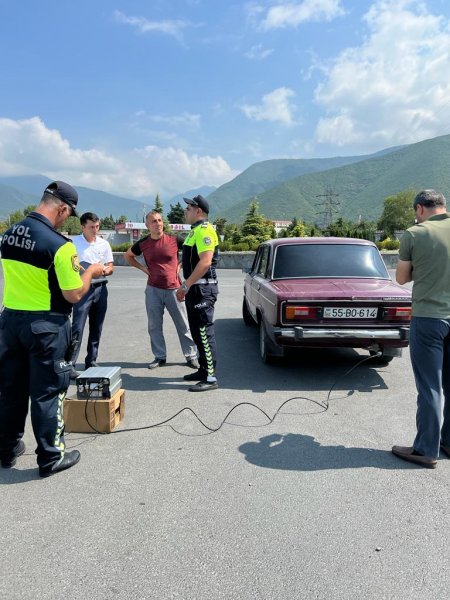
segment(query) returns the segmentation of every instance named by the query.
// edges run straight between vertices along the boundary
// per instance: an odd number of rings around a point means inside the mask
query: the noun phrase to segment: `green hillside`
[[[309,159],[276,159],[259,162],[252,165],[231,181],[221,186],[207,197],[214,214],[222,214],[238,204],[292,179],[306,174],[322,172],[358,162],[387,153],[394,152],[398,148],[389,148],[375,154],[358,156]]]
[[[76,186],[79,195],[78,212],[81,214],[88,211],[93,212],[102,217],[112,214],[115,219],[123,215],[132,221],[142,221],[144,216],[144,210],[149,210],[149,206],[140,201],[121,197],[101,191],[80,186]],[[40,175],[32,176],[0,177],[0,220],[3,220],[14,211],[21,210],[27,206],[38,203],[46,186],[51,180]]]
[[[18,210],[23,210],[26,206],[36,204],[37,200],[37,197],[31,194],[19,190],[13,187],[6,185],[0,183],[0,220],[6,219],[8,215]]]
[[[386,149],[368,156],[339,157],[318,159],[277,159],[260,162],[251,166],[233,180],[223,185],[208,196],[212,218],[224,217],[231,222],[242,222],[252,199],[256,196],[259,200],[261,212],[271,219],[290,219],[294,217],[320,224],[325,201],[323,197],[330,189],[334,200],[340,203],[340,215],[347,219],[356,221],[360,215],[367,220],[374,220],[381,216],[384,198],[400,191],[412,188],[417,190],[428,187],[437,188],[450,198],[450,134],[406,146]],[[115,219],[125,214],[132,221],[142,221],[145,211],[153,205],[153,201],[137,201],[96,190],[76,186],[79,192],[79,208],[81,212],[92,211],[103,217],[112,214]],[[48,180],[41,176],[0,177],[0,219],[4,219],[7,215],[28,205],[37,203]]]
[[[450,134],[403,147],[387,154],[380,155],[348,165],[318,173],[310,173],[292,179],[257,195],[261,212],[270,219],[290,219],[294,217],[314,222],[320,222],[319,213],[324,209],[324,200],[322,196],[330,189],[334,195],[334,200],[340,202],[340,215],[347,219],[356,221],[360,215],[367,220],[374,220],[379,218],[382,212],[384,198],[406,189],[436,188],[450,198]],[[242,222],[253,196],[249,197],[220,214],[232,222]]]
[[[132,199],[121,197],[105,192],[79,186],[76,186],[79,196],[79,214],[89,211],[97,213],[101,218],[112,214],[114,218],[118,218],[123,215],[127,217],[129,221],[142,221],[147,211],[151,208],[148,204]]]

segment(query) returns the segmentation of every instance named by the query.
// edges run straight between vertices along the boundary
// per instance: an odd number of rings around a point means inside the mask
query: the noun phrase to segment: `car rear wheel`
[[[248,308],[247,303],[245,297],[244,297],[243,301],[242,310],[243,322],[244,320],[245,325],[250,326],[254,326],[255,322]]]
[[[259,324],[260,330],[260,355],[263,363],[268,364],[273,364],[275,357],[271,352],[272,344],[270,339],[267,334],[262,318]]]
[[[376,357],[370,362],[373,364],[384,366],[388,364],[393,360],[394,356],[386,355],[382,350],[381,352],[381,356],[376,356],[377,354],[378,353],[372,350],[370,352],[370,356]]]

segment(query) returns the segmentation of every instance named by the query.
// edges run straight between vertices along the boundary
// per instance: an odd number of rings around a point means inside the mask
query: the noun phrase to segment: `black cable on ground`
[[[205,435],[215,433],[221,429],[226,422],[231,413],[241,406],[250,406],[256,409],[267,418],[267,423],[259,426],[267,426],[274,422],[275,419],[283,407],[295,400],[305,400],[317,405],[325,412],[329,409],[330,397],[333,390],[339,382],[359,366],[364,363],[370,360],[381,356],[381,351],[362,359],[355,364],[336,380],[331,387],[324,402],[319,401],[311,398],[299,396],[295,396],[288,399],[282,403],[271,418],[263,409],[250,402],[241,402],[231,408],[226,415],[218,427],[213,428],[208,425],[189,407],[185,407],[170,417],[160,422],[149,425],[138,427],[115,430],[111,432],[115,434],[139,431],[141,431],[167,425],[179,415],[185,412],[190,412],[209,433]],[[85,408],[85,417],[88,424],[95,433],[102,435],[108,434],[108,432],[100,432],[89,422],[87,414],[87,406],[90,399],[90,393],[86,399]],[[174,431],[178,432],[171,426]]]

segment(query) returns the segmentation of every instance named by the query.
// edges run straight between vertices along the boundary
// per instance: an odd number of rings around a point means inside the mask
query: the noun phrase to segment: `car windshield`
[[[273,273],[273,279],[302,278],[377,278],[390,279],[385,266],[377,249],[373,246],[354,244],[333,244],[295,244],[278,246],[276,252]]]

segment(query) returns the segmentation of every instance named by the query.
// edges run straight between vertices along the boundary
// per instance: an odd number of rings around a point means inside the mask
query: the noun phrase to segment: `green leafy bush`
[[[133,245],[131,244],[133,243],[128,242],[118,245],[112,245],[112,251],[115,252],[125,252]]]
[[[232,250],[232,245],[230,241],[226,240],[225,242],[225,240],[220,243],[219,244],[219,250],[225,252],[223,251],[228,251]]]
[[[381,250],[398,250],[400,245],[400,244],[399,240],[394,240],[388,237],[382,241],[378,242],[377,243],[377,247]]]

